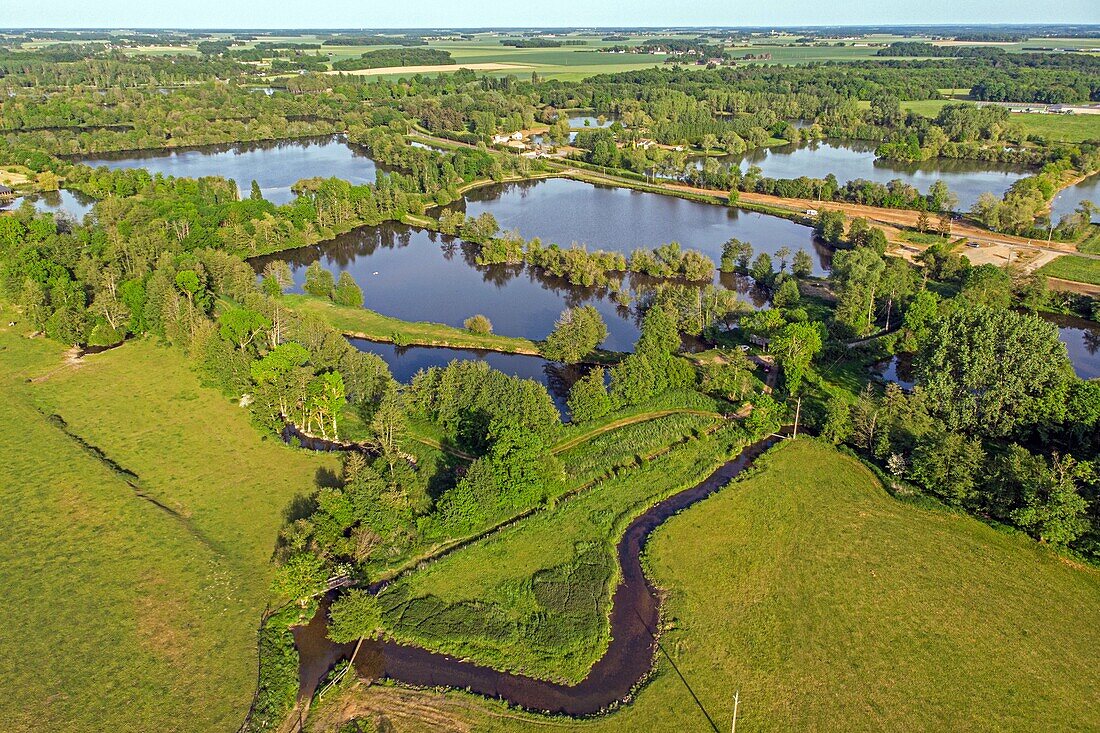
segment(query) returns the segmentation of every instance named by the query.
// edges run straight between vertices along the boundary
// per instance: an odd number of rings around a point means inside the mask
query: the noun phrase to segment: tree
[[[338,305],[358,308],[363,306],[363,292],[354,279],[347,271],[342,271],[332,292],[332,301]]]
[[[607,327],[599,313],[592,305],[566,309],[556,323],[553,331],[546,339],[542,346],[543,355],[550,360],[566,363],[576,363],[597,348],[608,335]]]
[[[1088,503],[1078,490],[1078,482],[1083,479],[1093,479],[1092,473],[1088,466],[1077,462],[1070,456],[1061,457],[1055,453],[1049,466],[1043,460],[1041,469],[1025,476],[1021,488],[1022,505],[1010,513],[1011,519],[1031,535],[1042,541],[1061,546],[1071,543],[1090,528],[1087,516]]]
[[[272,581],[272,591],[274,596],[296,600],[307,598],[324,590],[327,574],[324,562],[320,557],[311,553],[302,552],[292,555],[283,565],[278,568]]]
[[[769,347],[770,352],[775,356],[784,376],[784,381],[788,394],[794,395],[798,393],[805,375],[814,357],[820,351],[823,341],[821,324],[809,322],[787,324],[772,340]]]
[[[658,303],[647,309],[643,318],[641,332],[636,347],[637,352],[649,355],[666,354],[672,354],[680,351],[681,341],[677,321],[670,307],[663,303]]]
[[[923,388],[935,413],[953,430],[972,431],[993,437],[1004,437],[1022,425],[1048,420],[1060,421],[1073,373],[1064,344],[1059,341],[1057,327],[1036,316],[981,306],[957,309],[933,323],[922,340],[915,361],[917,381]]]
[[[801,300],[801,296],[796,279],[789,278],[784,279],[782,283],[775,292],[772,298],[772,303],[774,307],[782,309],[793,308],[798,306]]]
[[[355,642],[362,638],[374,638],[383,631],[382,609],[375,596],[366,590],[353,588],[348,590],[333,602],[329,610],[328,638],[337,643],[348,643]]]
[[[262,273],[265,293],[273,297],[281,294],[294,286],[293,277],[289,265],[285,260],[275,259],[266,264]]]
[[[574,423],[583,423],[598,419],[609,413],[613,407],[606,385],[606,370],[602,368],[595,368],[579,379],[573,386],[569,393],[567,404],[571,418]]]
[[[306,293],[318,297],[331,298],[334,288],[334,280],[331,272],[322,267],[319,262],[314,262],[307,267],[305,281],[303,287]]]
[[[865,247],[860,247],[853,250],[842,250],[837,252],[834,258],[831,278],[838,290],[838,302],[836,310],[836,320],[850,329],[853,333],[864,335],[872,331],[875,299],[884,270],[886,266],[882,257],[872,249]]]
[[[404,404],[399,391],[391,388],[384,394],[372,419],[370,426],[371,432],[370,445],[375,448],[388,465],[392,476],[395,466],[401,458],[402,445],[407,435],[407,425]]]
[[[261,314],[253,310],[244,308],[228,307],[218,316],[219,332],[222,338],[233,343],[239,350],[244,351],[255,339],[259,335],[271,327],[271,322]]]
[[[792,274],[798,278],[806,278],[813,274],[813,262],[811,256],[803,249],[799,249],[794,255],[792,266]]]
[[[969,502],[974,498],[977,476],[984,460],[984,453],[979,441],[956,432],[935,430],[930,432],[919,441],[912,457],[911,476],[929,490],[942,498],[950,504],[959,505]]]
[[[908,298],[915,291],[917,277],[913,268],[903,259],[899,257],[890,257],[884,259],[885,265],[879,288],[881,300],[885,300],[886,310],[885,330],[889,330],[894,307],[897,302]]]
[[[256,179],[251,180],[250,196],[250,200],[255,201],[260,201],[264,200],[263,193]]]
[[[749,273],[757,285],[764,288],[770,287],[774,278],[774,272],[770,256],[766,252],[761,252],[752,263]]]
[[[751,244],[732,237],[723,246],[720,267],[721,272],[731,272],[738,271],[747,273],[753,250]]]
[[[837,244],[842,241],[845,233],[845,226],[846,218],[843,212],[838,210],[828,210],[819,212],[815,224],[815,231],[820,238],[826,242],[832,244]]]
[[[964,302],[972,306],[982,305],[1000,309],[1007,309],[1011,303],[1013,291],[1013,280],[1007,271],[992,264],[984,264],[969,270],[959,295]]]
[[[484,315],[478,314],[467,318],[464,322],[464,327],[472,333],[479,335],[486,335],[492,333],[493,328],[490,320]]]

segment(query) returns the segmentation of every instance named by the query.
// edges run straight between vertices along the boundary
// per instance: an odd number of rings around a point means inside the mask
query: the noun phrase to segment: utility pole
[[[739,698],[739,689],[735,693],[733,719],[731,729],[731,733],[736,733],[736,725],[738,712]]]

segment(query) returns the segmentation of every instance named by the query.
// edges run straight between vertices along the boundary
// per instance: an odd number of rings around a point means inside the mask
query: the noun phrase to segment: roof
[[[0,194],[9,194],[13,193],[13,189],[5,185],[0,184]]]

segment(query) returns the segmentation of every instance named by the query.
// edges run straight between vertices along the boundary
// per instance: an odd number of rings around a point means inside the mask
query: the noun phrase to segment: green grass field
[[[1,708],[8,730],[159,731],[234,730],[244,718],[256,683],[256,624],[265,605],[271,553],[286,510],[297,497],[313,492],[318,472],[336,469],[335,458],[292,451],[274,440],[263,441],[240,408],[199,383],[178,352],[137,341],[66,367],[62,347],[7,327],[7,305],[0,333],[0,473],[6,505],[0,523],[5,549],[2,570],[5,624],[0,632],[0,667],[4,672],[6,693]],[[46,418],[51,413],[63,417],[66,429]],[[140,497],[130,484],[165,507]]]
[[[1040,268],[1038,272],[1047,276],[1089,284],[1100,285],[1100,260],[1093,259],[1072,255],[1064,255],[1058,257]]]
[[[861,463],[812,440],[785,443],[763,460],[760,472],[669,520],[649,541],[647,563],[653,578],[667,593],[663,645],[720,731],[731,726],[733,690],[740,690],[739,731],[902,731],[925,730],[1012,731],[1076,731],[1100,728],[1096,663],[1100,640],[1100,573],[1063,560],[1022,535],[998,531],[962,514],[893,499]],[[337,709],[388,720],[396,731],[440,730],[519,731],[546,725],[496,704],[453,691],[444,695],[373,686],[354,690],[318,712],[318,720],[331,722]],[[712,729],[680,679],[662,657],[657,677],[625,708],[606,717],[570,724],[553,721],[554,729],[592,732],[696,730]],[[523,561],[501,552],[487,568],[494,579]],[[446,580],[464,595],[457,576]]]

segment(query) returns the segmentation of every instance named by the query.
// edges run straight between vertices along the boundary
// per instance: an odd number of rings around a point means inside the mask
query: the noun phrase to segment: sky
[[[51,0],[41,4],[24,0],[0,0],[0,29],[5,27],[324,28],[659,26],[754,26],[876,24],[1026,23],[1100,23],[1100,0],[923,0],[919,2],[884,2],[880,0],[840,0],[826,4],[801,0],[770,0],[766,2],[733,0],[483,0],[474,3],[457,0],[322,0],[306,3],[289,0]]]

